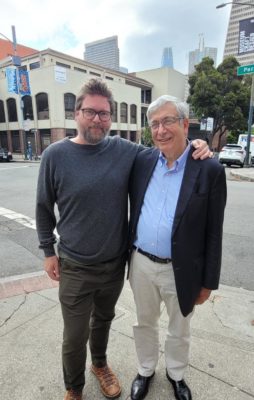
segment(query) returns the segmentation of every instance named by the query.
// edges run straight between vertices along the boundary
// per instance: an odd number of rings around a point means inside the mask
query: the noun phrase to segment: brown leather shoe
[[[104,396],[110,399],[113,399],[119,397],[121,393],[121,387],[117,378],[109,366],[107,365],[101,368],[98,368],[93,365],[92,364],[91,369],[91,370],[96,376],[99,381],[101,390]]]
[[[71,390],[67,390],[65,395],[64,400],[82,400],[82,392],[78,391],[73,390],[75,389],[69,389]]]

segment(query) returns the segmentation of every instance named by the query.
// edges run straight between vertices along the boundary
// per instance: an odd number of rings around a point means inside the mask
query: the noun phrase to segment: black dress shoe
[[[192,397],[191,392],[189,388],[184,380],[176,381],[169,377],[167,370],[166,373],[167,378],[172,385],[174,390],[175,398],[178,400],[192,400]]]
[[[148,392],[149,388],[149,384],[155,373],[154,372],[151,376],[147,377],[142,376],[139,374],[138,373],[132,384],[131,391],[131,400],[140,400],[144,399]]]

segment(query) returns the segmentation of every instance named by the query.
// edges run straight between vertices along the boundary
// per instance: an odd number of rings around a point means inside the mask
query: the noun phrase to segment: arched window
[[[25,120],[29,118],[30,120],[34,120],[34,117],[32,105],[32,99],[30,95],[26,95],[22,97],[23,105],[24,105],[23,110],[23,119]]]
[[[127,108],[127,104],[125,103],[121,103],[120,110],[120,122],[123,123],[127,123],[128,117]]]
[[[6,122],[4,108],[4,104],[2,100],[0,100],[0,123]]]
[[[114,111],[111,118],[112,122],[117,122],[117,118],[118,106],[117,102],[114,102]]]
[[[13,98],[9,98],[8,100],[7,98],[7,102],[8,118],[9,122],[14,122],[18,121],[17,114],[16,100]]]
[[[47,93],[40,93],[36,95],[36,99],[37,115],[38,120],[47,119],[49,119],[49,112],[48,101],[48,97]]]
[[[134,104],[133,103],[130,107],[130,120],[132,121],[129,121],[133,124],[136,124],[137,122],[137,106]]]
[[[65,93],[64,96],[64,103],[65,115],[65,119],[74,119],[75,113],[75,105],[76,97],[74,94],[70,93]]]

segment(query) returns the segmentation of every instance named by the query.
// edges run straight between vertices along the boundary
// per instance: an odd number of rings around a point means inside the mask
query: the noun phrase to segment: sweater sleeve
[[[51,153],[45,150],[43,154],[39,171],[38,181],[37,186],[36,209],[36,224],[37,232],[39,240],[39,248],[43,250],[46,257],[49,257],[55,255],[54,245],[56,242],[56,237],[54,233],[54,230],[56,226],[56,219],[54,211],[55,201],[56,203],[56,197],[54,181],[54,170],[52,158],[50,155]]]

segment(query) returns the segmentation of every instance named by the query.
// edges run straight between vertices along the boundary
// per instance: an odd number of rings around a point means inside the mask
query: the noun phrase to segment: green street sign
[[[237,76],[239,76],[247,74],[254,74],[254,64],[250,64],[252,65],[244,65],[237,68]]]

